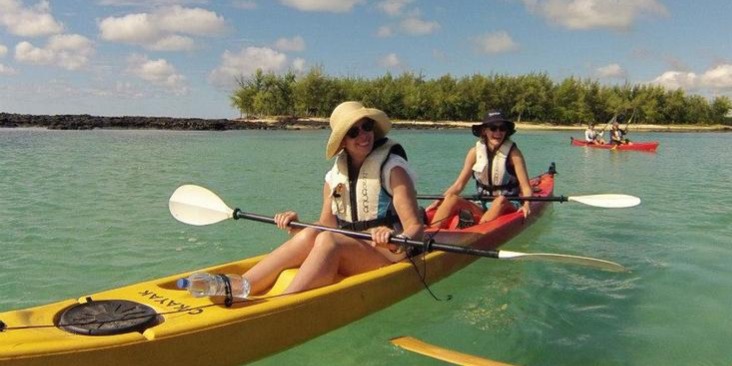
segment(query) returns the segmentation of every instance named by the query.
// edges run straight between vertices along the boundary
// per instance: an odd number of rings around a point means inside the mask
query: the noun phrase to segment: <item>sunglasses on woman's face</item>
[[[500,124],[502,125],[491,125],[487,127],[491,132],[495,132],[498,131],[505,132],[509,130],[505,124]]]
[[[354,126],[349,129],[346,134],[349,138],[355,138],[359,136],[361,129],[365,132],[369,132],[373,131],[375,124],[374,120],[370,120],[370,119],[363,122],[360,127],[358,126]]]

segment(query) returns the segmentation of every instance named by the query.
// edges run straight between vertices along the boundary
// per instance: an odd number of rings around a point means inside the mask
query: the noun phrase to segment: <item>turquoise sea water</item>
[[[575,203],[557,203],[537,224],[502,248],[509,250],[574,254],[616,261],[631,269],[630,273],[609,273],[577,266],[535,262],[507,262],[483,259],[432,287],[438,297],[453,296],[451,301],[436,301],[424,291],[380,312],[300,346],[257,362],[261,365],[323,365],[442,364],[391,346],[389,339],[404,334],[460,351],[519,365],[732,365],[732,245],[732,183],[732,135],[720,133],[634,133],[635,140],[659,140],[658,153],[618,152],[571,147],[568,132],[520,132],[514,136],[527,159],[531,175],[540,174],[552,161],[557,163],[556,194],[573,195],[623,193],[642,197],[640,207],[622,210],[592,208]],[[230,206],[266,215],[290,208],[296,208],[304,222],[317,218],[323,176],[330,163],[324,160],[325,131],[274,132],[260,131],[200,132],[130,130],[52,131],[33,129],[0,129],[0,311],[29,307],[140,281],[264,253],[285,239],[285,234],[270,225],[234,220],[206,227],[192,227],[176,222],[168,213],[167,200],[177,186],[192,182],[215,190]],[[392,136],[403,143],[419,176],[419,193],[438,194],[452,182],[473,139],[468,131],[393,131]]]

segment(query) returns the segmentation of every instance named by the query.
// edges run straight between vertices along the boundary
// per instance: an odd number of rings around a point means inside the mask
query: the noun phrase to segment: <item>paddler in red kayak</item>
[[[454,183],[443,193],[444,199],[439,203],[433,203],[431,207],[440,204],[432,221],[444,225],[448,224],[445,219],[453,215],[459,201],[464,200],[460,195],[471,176],[475,179],[478,195],[497,197],[491,201],[483,201],[484,212],[479,223],[488,222],[505,213],[522,210],[525,217],[530,214],[530,204],[527,200],[521,204],[512,202],[504,196],[532,196],[532,190],[524,158],[518,147],[510,138],[516,131],[514,122],[505,118],[497,111],[492,111],[487,113],[482,123],[471,126],[473,134],[479,138],[475,146],[468,150],[463,167]]]
[[[353,275],[385,266],[405,258],[406,254],[400,248],[389,243],[391,235],[400,235],[409,239],[421,240],[424,228],[416,199],[415,176],[406,160],[404,149],[395,141],[385,137],[391,128],[391,120],[382,110],[364,107],[360,102],[343,102],[334,109],[330,117],[331,132],[326,149],[326,158],[335,158],[335,163],[326,175],[322,193],[323,202],[320,217],[315,224],[357,231],[370,231],[372,241],[357,239],[342,234],[308,228],[296,229],[288,227],[289,222],[298,221],[298,215],[293,210],[275,214],[274,219],[278,227],[294,235],[242,276],[250,282],[252,294],[261,293],[272,285],[282,270],[299,267],[299,271],[284,293],[293,293],[332,284],[340,277]]]
[[[597,145],[605,144],[605,141],[603,137],[603,132],[597,132],[594,127],[594,125],[592,122],[588,123],[588,127],[585,131],[585,142]]]
[[[627,129],[625,130],[619,128],[619,123],[617,120],[613,122],[610,133],[611,143],[615,146],[611,149],[616,149],[620,145],[628,144],[629,145],[633,145],[625,136],[627,133]]]

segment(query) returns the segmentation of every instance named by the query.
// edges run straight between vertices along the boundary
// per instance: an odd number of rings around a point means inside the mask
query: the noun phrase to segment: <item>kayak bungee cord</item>
[[[420,253],[423,257],[423,271],[421,273],[415,262],[412,258],[412,256],[407,256],[415,271],[417,275],[424,287],[432,297],[435,301],[450,301],[453,295],[449,294],[444,298],[438,298],[434,293],[426,282],[427,266],[427,262],[424,258],[429,253],[430,249],[431,243],[434,243],[434,237],[440,232],[441,228],[439,228],[431,235],[427,234],[427,239],[423,248],[421,248],[421,253]],[[435,223],[445,220],[445,218],[436,222]]]

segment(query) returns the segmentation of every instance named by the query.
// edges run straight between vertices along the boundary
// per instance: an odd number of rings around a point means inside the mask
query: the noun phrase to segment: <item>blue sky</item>
[[[599,80],[602,84],[653,83],[709,97],[732,94],[732,0],[452,0],[438,1],[416,0],[69,0],[47,1],[0,0],[0,112],[43,114],[142,115],[179,117],[232,118],[239,116],[228,100],[236,75],[249,75],[258,68],[276,72],[302,72],[320,64],[329,75],[375,77],[391,71],[395,75],[409,70],[432,79],[448,74],[459,77],[476,73],[518,75],[541,71],[557,81],[572,76]]]

